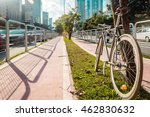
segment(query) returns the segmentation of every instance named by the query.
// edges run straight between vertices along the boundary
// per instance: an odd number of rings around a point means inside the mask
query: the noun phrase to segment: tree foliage
[[[71,37],[75,23],[79,20],[79,15],[73,10],[71,11],[67,14],[65,14],[62,16],[57,20],[56,19],[55,26],[56,31],[60,32],[58,33],[66,32],[68,35],[69,39],[71,39]]]
[[[134,22],[133,23],[137,21],[139,19],[143,19],[143,18],[145,19],[149,17],[150,15],[150,0],[125,0],[127,1],[127,5],[129,10],[129,14],[130,22]],[[118,8],[119,4],[119,0],[110,0],[110,3],[112,11],[114,21],[115,23],[116,18],[115,14],[115,10]]]
[[[85,21],[82,28],[84,30],[93,29],[97,28],[98,23],[99,24],[103,24],[104,23],[108,25],[112,25],[113,20],[112,17],[110,17],[106,15],[100,15],[94,14],[93,17],[90,18]]]

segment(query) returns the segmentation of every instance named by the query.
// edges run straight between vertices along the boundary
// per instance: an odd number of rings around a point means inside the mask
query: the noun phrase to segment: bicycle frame
[[[105,26],[102,30],[102,33],[100,37],[99,36],[99,40],[98,43],[99,44],[101,38],[102,40],[103,46],[105,46],[105,49],[107,57],[108,63],[111,64],[110,61],[112,53],[113,47],[114,49],[117,44],[117,40],[118,42],[119,37],[121,34],[119,29],[120,19],[121,21],[121,16],[122,15],[118,14],[116,24],[114,30],[113,37],[112,38],[113,40],[111,46],[112,46],[110,50],[110,53],[107,46],[109,45],[107,44],[105,39],[106,37],[107,31],[106,33]],[[97,47],[99,46],[97,44]],[[103,49],[103,47],[100,48]],[[97,50],[99,48],[95,49]],[[120,34],[117,34],[118,33]]]

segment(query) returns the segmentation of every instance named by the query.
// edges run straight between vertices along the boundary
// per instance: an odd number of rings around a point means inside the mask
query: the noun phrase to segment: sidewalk
[[[14,59],[8,63],[4,64],[5,65],[0,66],[0,99],[21,100],[21,99],[26,100],[58,100],[69,99],[73,99],[72,95],[69,92],[69,90],[72,90],[70,67],[69,68],[68,58],[64,41],[63,41],[62,37],[58,37],[56,38],[51,40],[36,48],[29,52]]]
[[[150,78],[149,74],[150,70],[150,59],[147,59],[143,58],[144,67],[143,76],[142,86],[149,92],[150,92]],[[94,56],[96,56],[95,53],[96,48],[96,44],[92,43],[82,40],[76,39],[77,38],[72,38],[73,41],[83,49]],[[106,54],[105,52],[104,52],[101,58],[101,59],[106,61],[106,57],[107,59]]]

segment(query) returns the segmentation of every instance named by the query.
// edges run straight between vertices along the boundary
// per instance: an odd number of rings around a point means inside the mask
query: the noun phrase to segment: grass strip
[[[121,98],[118,96],[113,88],[110,77],[110,73],[109,68],[106,68],[106,74],[105,76],[101,75],[97,75],[94,70],[95,59],[96,58],[83,50],[72,41],[66,38],[64,38],[64,40],[66,44],[67,49],[70,63],[71,67],[72,73],[73,78],[76,91],[79,99],[84,100],[117,100]],[[140,92],[137,97],[136,99],[150,99],[150,94],[141,88]],[[102,64],[101,62],[100,64]]]

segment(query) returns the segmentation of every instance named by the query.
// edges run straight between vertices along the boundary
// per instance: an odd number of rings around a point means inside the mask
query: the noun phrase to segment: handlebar
[[[97,30],[98,29],[102,29],[103,30],[110,29],[112,27],[110,25],[102,24],[98,24]]]

